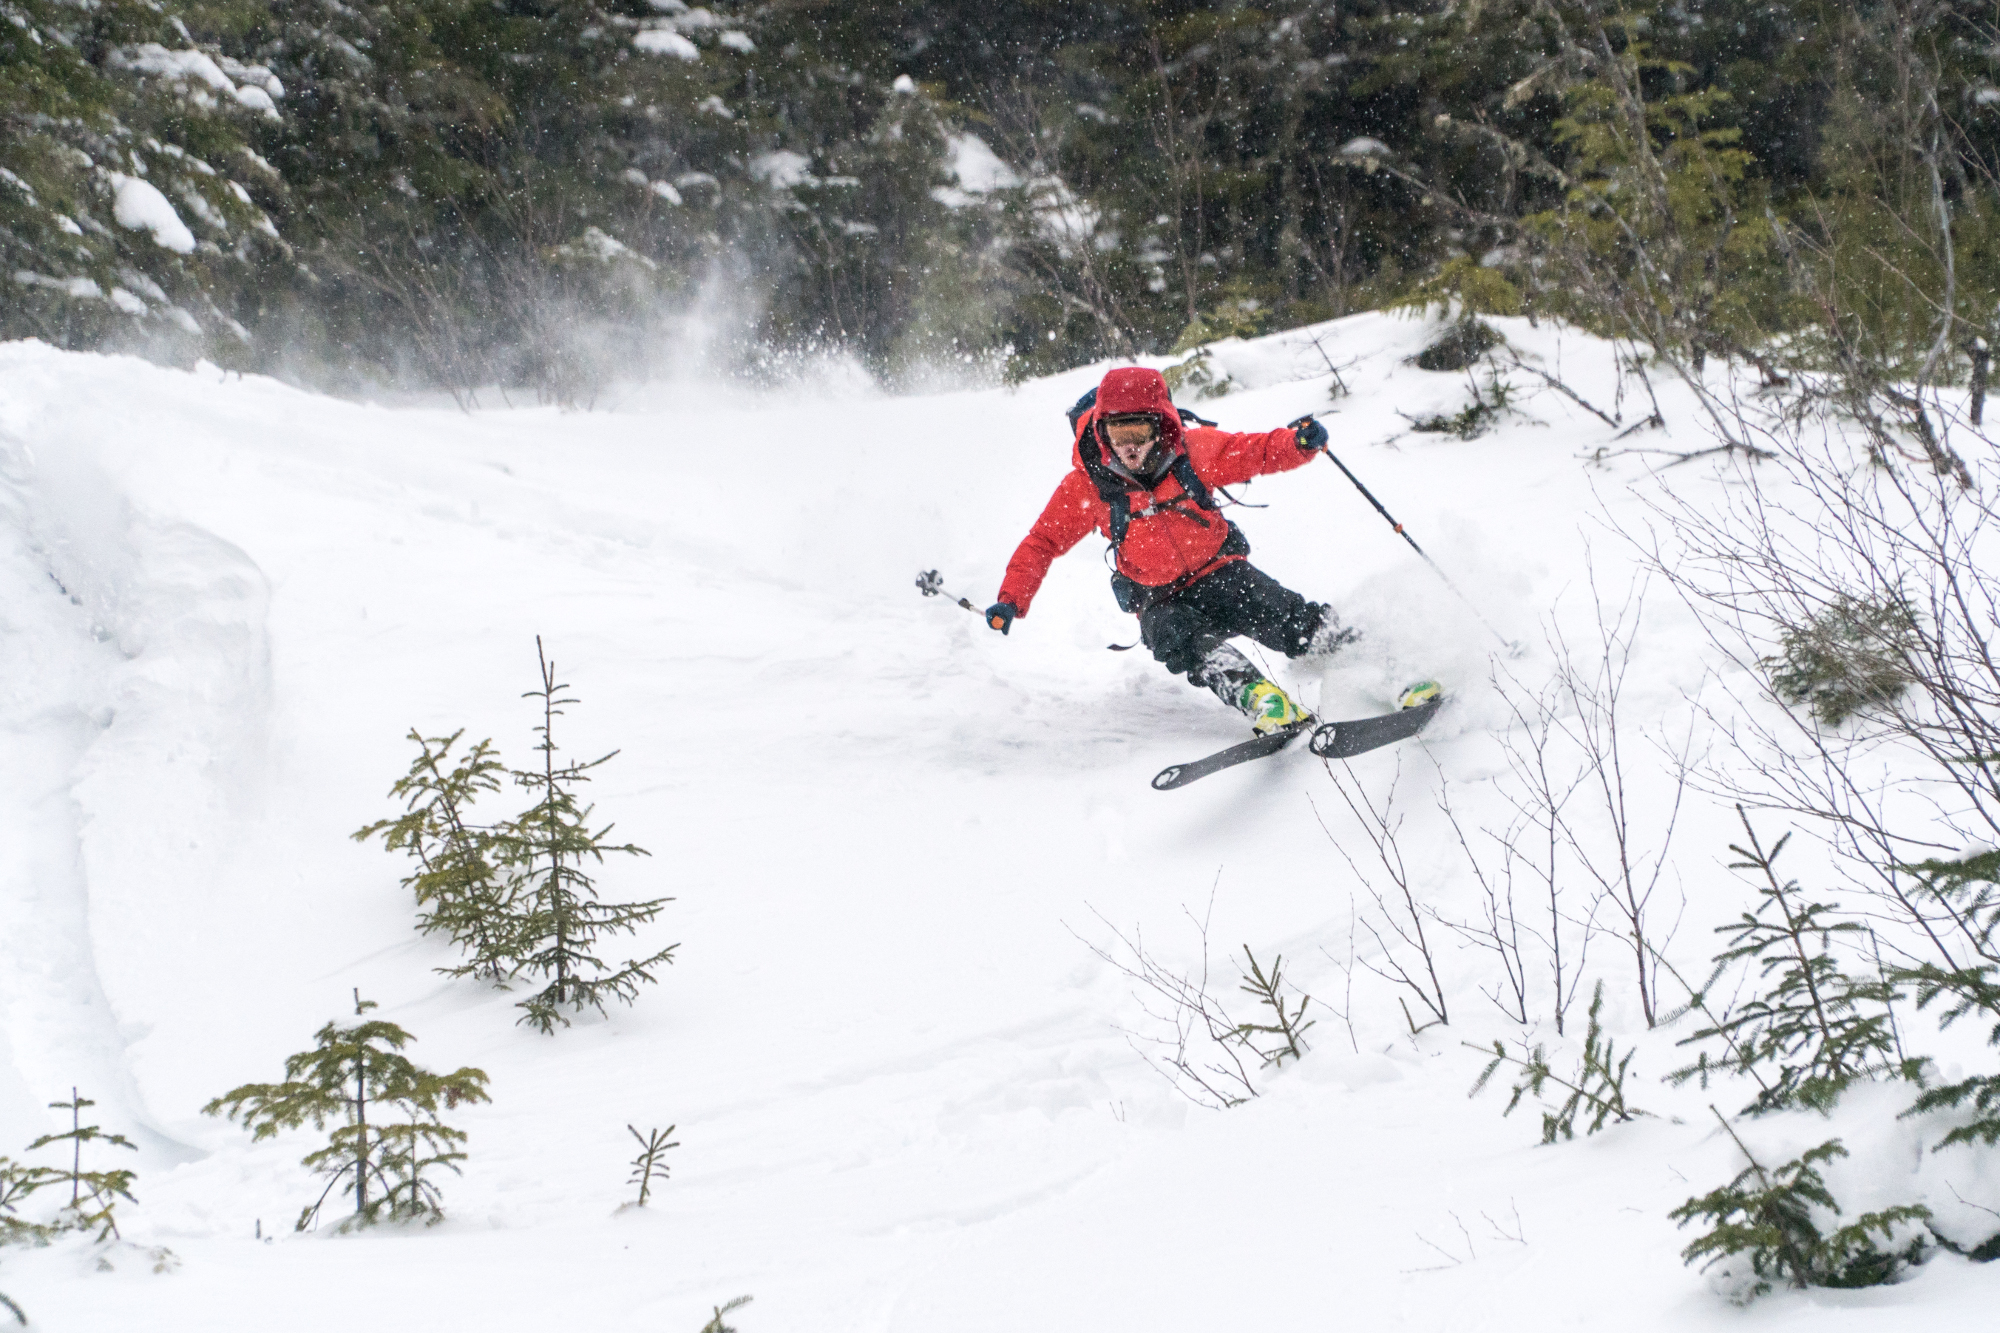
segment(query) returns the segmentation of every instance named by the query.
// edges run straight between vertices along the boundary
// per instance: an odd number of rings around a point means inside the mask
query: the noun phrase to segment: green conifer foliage
[[[1542,1097],[1550,1084],[1568,1094],[1556,1109],[1542,1111],[1542,1144],[1573,1139],[1577,1121],[1587,1114],[1586,1136],[1601,1131],[1608,1122],[1624,1123],[1652,1114],[1626,1102],[1625,1085],[1634,1052],[1617,1055],[1614,1042],[1605,1035],[1600,1019],[1604,988],[1601,980],[1595,986],[1589,1011],[1586,1036],[1577,1073],[1567,1079],[1555,1073],[1543,1043],[1516,1055],[1503,1040],[1492,1044],[1493,1056],[1467,1095],[1476,1096],[1503,1065],[1514,1065],[1520,1072],[1502,1116],[1510,1115],[1527,1095]],[[1483,1049],[1466,1042],[1469,1049]]]
[[[43,1183],[59,1186],[67,1182],[71,1195],[56,1225],[61,1229],[96,1230],[99,1241],[118,1236],[114,1213],[119,1199],[137,1203],[129,1190],[137,1174],[130,1169],[85,1170],[83,1165],[84,1145],[98,1143],[137,1151],[137,1146],[122,1136],[82,1122],[81,1111],[97,1103],[83,1098],[73,1087],[70,1101],[49,1104],[51,1109],[70,1110],[73,1124],[69,1131],[39,1137],[29,1145],[29,1152],[68,1143],[72,1159],[66,1169],[58,1168],[43,1172]]]
[[[599,938],[608,934],[632,934],[655,919],[671,897],[631,903],[600,903],[587,864],[601,864],[607,854],[648,855],[641,847],[609,843],[610,825],[594,830],[588,825],[592,807],[578,803],[577,789],[617,751],[588,762],[560,762],[552,725],[570,699],[537,639],[541,687],[522,696],[541,700],[541,768],[514,771],[515,782],[535,795],[535,804],[495,832],[495,850],[502,863],[521,882],[518,924],[519,970],[547,979],[547,985],[520,1005],[526,1012],[521,1020],[547,1034],[569,1022],[563,1011],[604,1010],[607,999],[633,1004],[640,984],[654,982],[653,969],[672,960],[677,944],[615,967],[591,952]]]
[[[2000,1048],[2000,906],[2000,851],[1987,851],[1957,860],[1932,860],[1909,867],[1926,912],[1934,912],[1949,929],[1942,933],[1960,956],[1949,965],[1930,963],[1898,971],[1895,978],[1913,985],[1919,1009],[1941,1003],[1941,1027],[1973,1015],[1992,1023],[1987,1044]],[[1935,1147],[2000,1144],[2000,1075],[1984,1074],[1925,1089],[1906,1115],[1970,1109],[1973,1118],[1949,1131]]]
[[[243,151],[259,125],[276,115],[266,89],[270,71],[243,66],[191,42],[180,16],[188,5],[144,0],[98,0],[87,6],[52,0],[0,1],[0,249],[0,337],[38,336],[62,345],[136,344],[186,357],[198,351],[241,360],[247,351],[237,313],[244,290],[284,248],[251,190],[270,195],[262,169]],[[180,221],[156,225],[169,207]]]
[[[445,934],[468,955],[464,964],[438,970],[452,976],[470,975],[496,981],[510,974],[515,956],[515,884],[498,873],[492,861],[493,834],[470,821],[470,807],[481,794],[499,790],[505,769],[489,740],[476,742],[454,760],[451,753],[464,731],[429,739],[413,728],[408,737],[418,746],[418,756],[389,794],[405,801],[404,815],[370,824],[352,835],[359,842],[380,835],[386,850],[406,852],[418,866],[402,883],[416,895],[419,931]]]
[[[1562,15],[1550,26],[1567,82],[1563,92],[1566,113],[1553,122],[1566,193],[1563,205],[1525,219],[1530,230],[1553,254],[1560,277],[1543,295],[1551,309],[1609,337],[1625,337],[1698,367],[1707,353],[1755,344],[1770,323],[1782,266],[1774,265],[1774,238],[1761,184],[1739,127],[1725,122],[1732,96],[1723,88],[1681,89],[1692,67],[1655,54],[1643,36],[1651,30],[1646,5],[1632,5],[1607,15],[1594,3],[1556,5]]]
[[[1881,1249],[1892,1241],[1898,1228],[1929,1219],[1930,1211],[1919,1205],[1901,1205],[1863,1215],[1829,1233],[1822,1231],[1819,1216],[1841,1212],[1818,1167],[1848,1154],[1837,1138],[1816,1146],[1797,1159],[1770,1170],[1761,1166],[1726,1121],[1721,1122],[1750,1164],[1727,1185],[1687,1201],[1670,1214],[1682,1227],[1697,1221],[1710,1222],[1711,1228],[1683,1250],[1684,1262],[1708,1267],[1734,1256],[1747,1256],[1754,1279],[1743,1293],[1746,1299],[1769,1292],[1774,1280],[1796,1287],[1870,1287],[1893,1281],[1899,1272],[1922,1254],[1921,1234],[1899,1249]]]
[[[1787,834],[1766,851],[1739,804],[1748,844],[1729,847],[1741,858],[1730,868],[1754,870],[1762,877],[1758,908],[1717,931],[1728,936],[1729,947],[1717,955],[1714,979],[1737,963],[1752,964],[1767,989],[1679,1043],[1685,1045],[1713,1038],[1725,1039],[1725,1053],[1712,1060],[1707,1053],[1669,1077],[1676,1082],[1706,1078],[1714,1070],[1744,1073],[1761,1068],[1759,1093],[1745,1112],[1760,1113],[1796,1106],[1827,1110],[1854,1080],[1883,1073],[1912,1073],[1898,1057],[1890,1005],[1899,996],[1888,981],[1845,974],[1831,952],[1831,941],[1866,932],[1861,922],[1832,920],[1838,905],[1807,901],[1796,881],[1780,881],[1774,865],[1791,835]]]
[[[752,1302],[753,1298],[747,1294],[728,1301],[721,1306],[713,1307],[712,1318],[701,1328],[700,1333],[737,1333],[736,1327],[726,1324],[724,1316]]]
[[[20,1217],[18,1211],[19,1205],[38,1189],[52,1182],[57,1173],[50,1169],[19,1164],[4,1156],[0,1156],[0,1245],[17,1242],[42,1242],[54,1235],[54,1228],[30,1222]]]
[[[401,1053],[413,1037],[398,1025],[382,1020],[366,1020],[348,1028],[331,1021],[316,1034],[314,1049],[287,1058],[283,1083],[242,1085],[205,1105],[204,1113],[241,1121],[260,1140],[310,1122],[317,1131],[334,1124],[326,1145],[307,1154],[301,1162],[328,1180],[320,1198],[302,1210],[296,1230],[312,1226],[328,1196],[341,1187],[352,1194],[355,1208],[341,1229],[392,1219],[441,1217],[441,1205],[433,1174],[438,1167],[458,1173],[466,1134],[441,1122],[441,1111],[488,1101],[486,1073],[468,1066],[442,1076],[419,1068]],[[360,1018],[376,1006],[355,992],[355,1015]]]
[[[1305,1034],[1317,1021],[1303,1018],[1312,998],[1304,995],[1294,1009],[1283,991],[1282,956],[1274,956],[1268,970],[1258,961],[1247,944],[1243,947],[1250,969],[1242,974],[1240,990],[1253,996],[1259,1004],[1271,1011],[1271,1021],[1264,1023],[1246,1022],[1237,1025],[1232,1034],[1236,1040],[1261,1058],[1265,1066],[1281,1066],[1286,1059],[1300,1059],[1308,1048],[1304,1040]]]
[[[1910,663],[1922,653],[1912,610],[1901,599],[1857,597],[1840,593],[1805,625],[1783,627],[1779,652],[1767,660],[1774,689],[1788,703],[1808,705],[1813,716],[1824,725],[1835,726],[1865,709],[1893,701],[1915,680]]]
[[[651,1130],[643,1135],[628,1123],[628,1131],[639,1144],[640,1150],[631,1163],[632,1171],[627,1183],[637,1185],[639,1192],[634,1205],[642,1208],[647,1205],[654,1180],[665,1181],[669,1175],[669,1167],[664,1158],[665,1151],[680,1145],[670,1139],[677,1126],[670,1125],[665,1131]]]

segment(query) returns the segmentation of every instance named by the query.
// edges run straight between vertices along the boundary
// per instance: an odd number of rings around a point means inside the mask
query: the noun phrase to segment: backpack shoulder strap
[[[1192,498],[1199,507],[1210,510],[1217,510],[1218,506],[1205,482],[1199,478],[1188,455],[1184,452],[1177,455],[1170,469],[1170,473],[1180,484],[1184,492]]]

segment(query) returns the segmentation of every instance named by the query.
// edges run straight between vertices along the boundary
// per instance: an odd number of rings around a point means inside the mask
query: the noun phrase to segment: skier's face
[[[1125,468],[1135,472],[1142,467],[1159,436],[1157,423],[1149,419],[1106,422],[1106,432],[1114,453]]]

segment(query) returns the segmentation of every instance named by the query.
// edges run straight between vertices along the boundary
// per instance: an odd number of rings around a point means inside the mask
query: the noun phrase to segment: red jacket
[[[1099,424],[1109,414],[1148,411],[1160,416],[1165,443],[1191,461],[1196,477],[1212,489],[1303,466],[1313,455],[1298,448],[1296,434],[1290,427],[1263,433],[1233,433],[1197,426],[1184,429],[1159,372],[1137,368],[1112,369],[1101,382],[1094,407],[1079,420],[1072,455],[1072,466],[1010,561],[998,598],[1025,615],[1052,562],[1094,530],[1111,537],[1111,511],[1094,478],[1112,477],[1098,460],[1112,458]],[[1124,486],[1131,517],[1117,560],[1118,570],[1139,584],[1154,588],[1200,577],[1242,556],[1221,553],[1230,528],[1219,512],[1198,507],[1171,474],[1149,492],[1137,481]]]

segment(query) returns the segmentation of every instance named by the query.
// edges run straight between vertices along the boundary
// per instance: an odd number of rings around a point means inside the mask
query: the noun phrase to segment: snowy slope
[[[1313,1053],[1226,1114],[1192,1107],[1144,1065],[1118,1029],[1145,1025],[1125,979],[1085,947],[1137,926],[1161,954],[1187,957],[1212,890],[1215,949],[1283,950],[1306,991],[1340,995],[1358,885],[1328,836],[1357,845],[1323,767],[1300,753],[1162,795],[1148,776],[1240,737],[1242,721],[1146,661],[1110,600],[1094,540],[1066,559],[1009,638],[911,585],[925,567],[980,605],[1068,460],[1061,414],[1098,368],[1008,389],[895,399],[849,388],[755,396],[711,385],[652,386],[601,412],[392,410],[315,397],[275,382],[0,345],[0,829],[0,1152],[58,1126],[44,1105],[81,1086],[104,1125],[142,1143],[125,1247],[0,1253],[0,1284],[48,1330],[350,1328],[357,1287],[399,1327],[698,1329],[715,1303],[750,1292],[744,1331],[1610,1327],[1679,1330],[1745,1320],[1681,1262],[1669,1209],[1738,1170],[1700,1095],[1652,1083],[1679,1059],[1667,1034],[1642,1043],[1640,1104],[1671,1114],[1557,1148],[1537,1148],[1534,1117],[1463,1095],[1505,1021],[1478,996],[1483,960],[1453,943],[1444,953],[1455,1023],[1411,1038],[1389,987],[1357,972],[1353,1033],[1322,1011]],[[1642,460],[1582,461],[1615,433],[1552,392],[1520,392],[1521,412],[1478,441],[1409,433],[1405,417],[1459,408],[1467,381],[1404,364],[1430,333],[1420,322],[1365,316],[1217,352],[1243,391],[1199,406],[1231,429],[1262,429],[1321,410],[1339,451],[1501,628],[1529,646],[1508,668],[1532,684],[1551,670],[1541,625],[1595,626],[1589,574],[1622,597],[1651,486]],[[514,996],[432,974],[450,955],[414,934],[399,862],[346,836],[385,812],[410,727],[484,735],[525,761],[537,634],[579,696],[566,739],[577,755],[623,751],[598,777],[598,811],[654,856],[607,869],[607,895],[677,899],[638,947],[682,941],[679,960],[638,1006],[547,1039],[515,1026]],[[1434,804],[1443,783],[1470,824],[1497,823],[1505,705],[1488,684],[1490,639],[1326,463],[1243,488],[1257,564],[1360,625],[1365,645],[1320,674],[1273,668],[1330,716],[1377,711],[1411,678],[1446,679],[1459,698],[1422,742],[1358,760],[1352,777],[1407,813],[1406,854],[1429,901],[1465,904],[1475,889]],[[198,1109],[229,1086],[269,1078],[359,991],[419,1037],[419,1061],[488,1070],[494,1103],[460,1113],[473,1154],[437,1228],[294,1236],[289,1224],[318,1188],[296,1164],[305,1138],[261,1143]],[[1989,1328],[1996,1273],[1946,1258],[1894,1289],[1773,1297],[1746,1316],[1761,1326]],[[1649,726],[1685,725],[1692,695],[1728,695],[1683,607],[1649,602],[1624,703]],[[1695,801],[1677,833],[1690,967],[1741,893],[1720,865],[1733,814]],[[1608,355],[1584,337],[1508,323],[1507,335],[1602,404],[1615,395]],[[620,1212],[630,1124],[680,1127],[672,1182],[645,1213]],[[1947,1183],[1906,1126],[1876,1157],[1909,1162],[1905,1178],[1855,1178],[1856,1205],[1896,1202]],[[1609,945],[1591,960],[1621,1041],[1641,1027]],[[2000,1207],[2000,1172],[1955,1160],[1950,1187]],[[1759,1143],[1789,1155],[1829,1134],[1780,1117]],[[1680,443],[1703,443],[1684,403],[1662,396]],[[1729,485],[1726,465],[1677,477],[1690,494]],[[1656,765],[1638,776],[1642,804],[1666,791]],[[1322,348],[1353,391],[1334,404]]]

